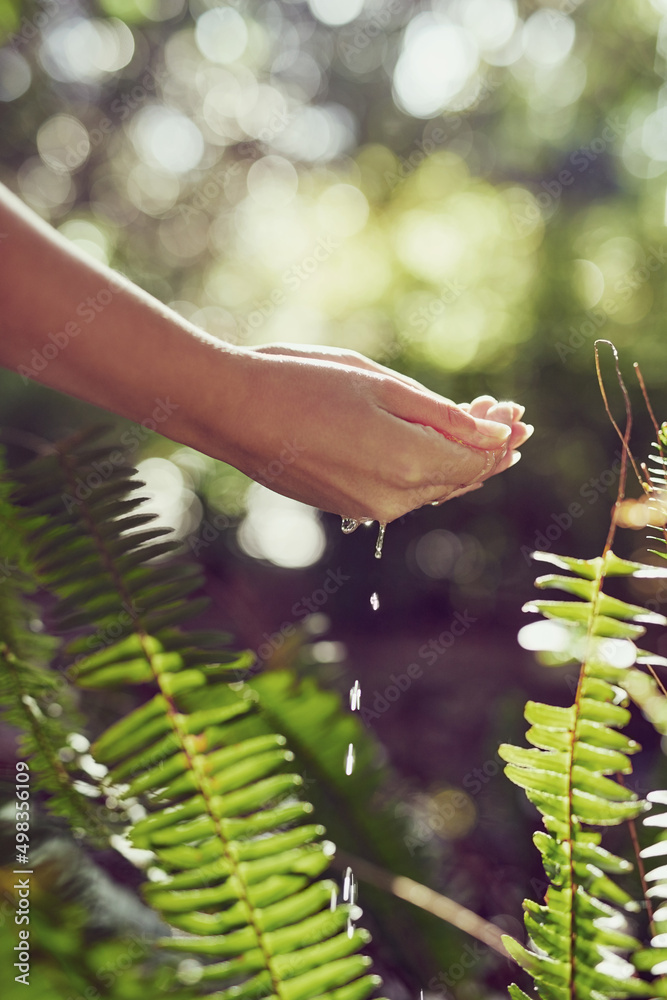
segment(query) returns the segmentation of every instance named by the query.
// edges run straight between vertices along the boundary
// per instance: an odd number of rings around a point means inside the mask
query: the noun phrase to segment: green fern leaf
[[[334,849],[311,819],[312,807],[296,797],[303,779],[290,768],[294,757],[282,735],[258,732],[239,739],[239,720],[258,714],[257,694],[238,684],[238,674],[252,662],[250,655],[230,653],[223,634],[189,635],[179,629],[184,621],[200,613],[205,602],[189,597],[200,580],[190,567],[157,565],[152,561],[178,545],[149,524],[130,493],[141,487],[129,467],[120,464],[104,482],[86,492],[77,487],[90,481],[91,464],[104,455],[86,438],[81,447],[65,448],[17,473],[13,499],[22,506],[31,551],[42,580],[58,599],[55,614],[61,629],[84,631],[70,643],[68,675],[86,689],[151,683],[156,690],[152,698],[104,732],[91,751],[109,769],[100,791],[132,806],[136,818],[126,835],[134,846],[154,852],[153,880],[142,888],[147,900],[179,933],[162,941],[162,947],[203,957],[202,981],[216,989],[215,997],[279,997],[283,1000],[304,1000],[325,995],[341,1000],[363,1000],[379,981],[367,974],[370,960],[359,953],[369,934],[353,925],[360,911],[353,905],[331,905],[333,884],[316,881],[329,866]],[[232,676],[234,690],[223,681]]]
[[[640,747],[621,731],[631,719],[627,701],[642,691],[646,702],[646,676],[633,664],[651,659],[632,644],[645,630],[642,623],[666,624],[666,618],[603,593],[604,577],[653,575],[654,567],[619,559],[609,551],[603,559],[577,560],[542,552],[535,557],[571,572],[572,576],[552,574],[537,579],[539,589],[557,588],[580,600],[532,600],[524,609],[561,624],[565,655],[582,662],[575,703],[565,708],[529,702],[525,710],[530,748],[500,746],[509,779],[522,788],[542,814],[546,830],[534,836],[550,883],[544,904],[525,903],[525,923],[531,944],[527,947],[508,939],[505,944],[513,958],[533,977],[541,999],[589,1000],[593,997],[660,996],[655,983],[641,981],[624,955],[636,953],[640,946],[620,917],[623,910],[633,912],[638,908],[631,895],[614,880],[632,867],[600,846],[600,834],[595,830],[636,818],[649,807],[614,776],[632,773],[630,757]],[[514,997],[526,996],[515,988],[509,994]]]

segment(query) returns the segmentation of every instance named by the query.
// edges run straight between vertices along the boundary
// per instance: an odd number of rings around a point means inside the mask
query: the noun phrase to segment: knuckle
[[[424,480],[423,471],[415,455],[408,453],[396,455],[393,461],[393,477],[396,484],[399,488],[406,489],[414,489],[423,485]]]
[[[443,416],[450,429],[455,432],[460,433],[462,436],[472,434],[476,429],[475,420],[467,411],[463,410],[456,406],[445,406],[443,409]]]

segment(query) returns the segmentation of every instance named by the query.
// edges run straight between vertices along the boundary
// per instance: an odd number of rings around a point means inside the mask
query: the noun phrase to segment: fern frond
[[[242,684],[229,685],[252,660],[248,654],[230,653],[224,634],[187,634],[180,625],[201,610],[201,603],[186,599],[198,583],[198,575],[186,566],[153,562],[176,545],[159,530],[147,529],[132,491],[139,489],[133,470],[120,460],[110,463],[85,437],[18,472],[14,500],[22,505],[33,557],[43,584],[58,598],[54,613],[64,630],[85,630],[70,642],[68,674],[83,688],[106,688],[129,684],[152,684],[154,696],[105,732],[91,748],[95,759],[109,769],[103,791],[124,802],[135,820],[127,835],[135,847],[154,852],[153,880],[144,886],[144,896],[176,932],[159,943],[166,949],[200,956],[202,982],[215,987],[218,1000],[270,997],[298,1000],[330,995],[338,1000],[363,1000],[380,982],[368,972],[370,959],[359,953],[369,936],[353,924],[359,912],[355,906],[332,906],[335,886],[331,881],[316,881],[329,865],[334,847],[323,839],[324,828],[310,822],[312,807],[297,796],[303,780],[288,767],[293,759],[283,736],[270,732],[239,737],[238,721],[257,711],[255,694]],[[94,471],[113,466],[98,484]]]
[[[60,644],[43,630],[38,610],[28,598],[37,585],[21,532],[16,510],[9,501],[11,485],[2,472],[2,457],[0,453],[0,709],[3,721],[19,730],[18,751],[21,760],[30,760],[30,787],[50,792],[49,806],[51,813],[69,817],[77,828],[85,830],[94,839],[102,839],[104,831],[97,814],[88,801],[75,787],[76,767],[69,758],[76,758],[68,744],[70,734],[82,732],[83,724],[69,686],[48,664]]]
[[[637,649],[634,642],[645,632],[644,623],[667,624],[666,618],[603,593],[605,577],[667,576],[667,571],[621,559],[608,550],[604,557],[584,561],[538,552],[534,557],[570,571],[570,576],[552,574],[537,579],[538,588],[558,588],[579,600],[531,601],[523,610],[539,613],[563,629],[566,658],[581,662],[575,702],[567,708],[528,702],[524,715],[531,726],[526,736],[533,749],[503,745],[500,749],[509,779],[521,787],[542,815],[546,831],[534,835],[550,883],[544,904],[525,902],[525,925],[533,947],[527,948],[510,939],[504,939],[509,952],[534,979],[542,999],[588,1000],[592,997],[659,996],[660,985],[638,979],[632,966],[623,956],[636,951],[640,945],[629,932],[621,913],[638,910],[631,896],[612,878],[632,870],[629,863],[603,849],[596,828],[616,825],[639,816],[648,806],[614,776],[632,773],[631,756],[641,748],[621,731],[630,720],[629,697],[643,690],[647,678],[636,664],[649,661],[652,655]],[[667,698],[662,709],[667,719]]]
[[[642,850],[639,858],[652,863],[657,860],[658,868],[647,868],[644,873],[643,881],[652,885],[646,889],[647,906],[649,913],[651,937],[649,948],[638,948],[632,958],[635,967],[641,972],[657,977],[652,984],[653,995],[657,997],[667,997],[667,906],[664,901],[667,900],[667,866],[664,862],[667,855],[667,841],[661,837],[667,826],[667,812],[656,813],[652,811],[643,821],[645,827],[656,828],[659,832],[661,838]],[[667,805],[667,791],[655,791],[648,794],[648,801],[653,805]]]

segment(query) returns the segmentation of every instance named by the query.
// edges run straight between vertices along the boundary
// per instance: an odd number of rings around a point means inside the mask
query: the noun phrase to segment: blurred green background
[[[299,657],[300,668],[343,695],[358,677],[366,720],[393,771],[395,810],[411,831],[405,846],[429,868],[431,885],[517,933],[521,898],[539,893],[540,870],[530,840],[536,815],[504,781],[496,753],[499,741],[521,741],[526,696],[568,702],[572,681],[563,670],[545,671],[515,641],[535,573],[527,555],[535,546],[587,557],[602,551],[618,477],[618,442],[606,418],[595,379],[593,341],[610,338],[620,350],[635,409],[637,455],[644,457],[652,434],[630,364],[640,362],[658,417],[666,416],[667,190],[667,0],[350,0],[248,0],[219,4],[203,0],[50,0],[29,4],[0,0],[0,179],[81,249],[108,263],[215,336],[246,346],[281,341],[353,347],[460,402],[486,392],[523,403],[536,430],[518,467],[465,499],[414,513],[389,527],[382,561],[373,560],[373,531],[342,537],[338,520],[286,500],[205,457],[1,370],[0,424],[11,462],[28,458],[35,436],[50,440],[109,418],[152,493],[156,509],[207,568],[212,622],[230,628],[268,670]],[[474,957],[463,978],[433,986],[436,969],[384,955],[389,995],[403,998],[420,988],[466,999],[499,997],[512,971],[491,956]],[[413,662],[422,672],[394,702],[386,691]],[[461,948],[443,927],[439,970],[450,968]],[[639,791],[660,779],[657,754],[635,775]],[[642,548],[642,537],[630,532],[619,544],[625,555]],[[327,573],[339,574],[340,585],[320,603]],[[615,414],[622,416],[620,395],[609,380]],[[466,626],[450,641],[455,620]]]

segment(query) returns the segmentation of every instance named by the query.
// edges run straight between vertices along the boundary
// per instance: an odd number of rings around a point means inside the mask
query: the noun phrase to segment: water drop
[[[343,533],[350,534],[356,530],[360,526],[361,522],[357,520],[350,518],[342,518],[342,523],[341,527]]]
[[[348,916],[347,927],[347,935],[350,939],[353,937],[355,929],[354,923],[351,916]]]
[[[343,901],[349,901],[351,888],[354,880],[354,876],[351,868],[348,866],[345,870],[344,874],[343,891]]]
[[[379,596],[376,591],[371,595],[370,602],[371,606],[374,611],[378,610],[380,606]]]
[[[355,753],[354,746],[351,742],[348,747],[347,753],[345,761],[345,775],[351,775],[354,769],[355,763]]]
[[[349,694],[350,702],[351,711],[360,710],[361,689],[358,680],[355,680],[354,686],[350,690]]]
[[[376,542],[375,553],[375,558],[381,558],[386,529],[386,523],[380,521],[379,526],[378,537]]]

